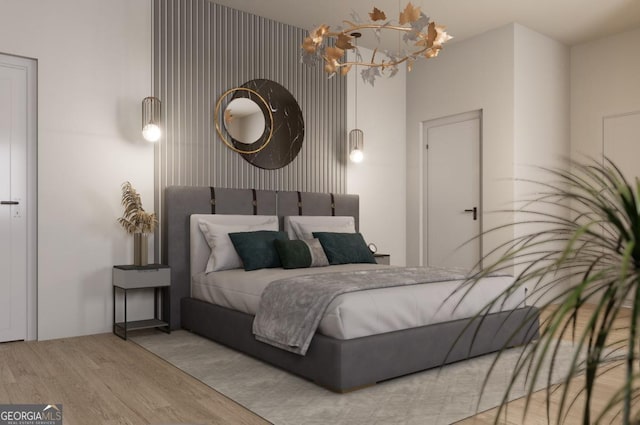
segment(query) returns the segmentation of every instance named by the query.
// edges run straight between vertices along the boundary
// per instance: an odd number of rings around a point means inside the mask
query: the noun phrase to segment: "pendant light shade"
[[[161,107],[161,103],[159,99],[155,97],[145,97],[142,102],[142,134],[145,140],[152,142],[157,142],[163,134],[160,127]]]
[[[349,136],[349,157],[351,161],[355,163],[359,163],[363,161],[364,157],[363,148],[363,143],[364,135],[362,130],[356,128],[350,131]]]

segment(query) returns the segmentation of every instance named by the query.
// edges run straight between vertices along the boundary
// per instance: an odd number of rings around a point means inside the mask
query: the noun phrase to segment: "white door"
[[[605,117],[603,121],[603,147],[604,155],[614,162],[632,185],[635,185],[634,181],[636,177],[640,179],[640,162],[637,161],[640,156],[640,112],[631,113],[613,116]]]
[[[481,249],[479,235],[481,227],[480,181],[480,161],[481,115],[479,111],[430,121],[423,123],[423,142],[424,146],[423,171],[424,187],[423,226],[423,264],[429,266],[458,267],[472,269],[480,261]]]
[[[640,156],[640,111],[624,114],[605,117],[603,121],[603,153],[608,158],[617,166],[630,184],[635,188],[635,179],[640,177],[640,163],[637,161]],[[631,293],[626,301],[627,306],[631,306],[633,301]]]
[[[27,178],[28,151],[30,94],[30,81],[28,59],[0,55],[0,342],[27,339],[27,301],[28,297],[27,272],[27,221],[25,213],[28,207]]]

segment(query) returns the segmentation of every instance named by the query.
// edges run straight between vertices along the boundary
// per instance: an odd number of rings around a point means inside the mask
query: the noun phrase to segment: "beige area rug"
[[[313,425],[338,424],[342,425],[377,424],[438,425],[450,424],[499,405],[510,379],[510,374],[522,348],[505,350],[478,405],[480,387],[496,354],[492,354],[438,368],[394,379],[347,394],[336,394],[296,376],[186,331],[175,331],[170,334],[156,333],[136,336],[131,339],[143,347],[276,425]],[[554,382],[559,382],[569,363],[573,351],[571,343],[563,343],[554,367]],[[524,379],[512,391],[510,399],[518,398],[525,394]],[[546,382],[540,382],[536,388],[545,388]]]

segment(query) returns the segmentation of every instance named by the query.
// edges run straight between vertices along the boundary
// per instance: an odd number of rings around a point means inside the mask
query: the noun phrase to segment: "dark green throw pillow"
[[[331,265],[357,263],[376,263],[375,259],[368,247],[363,237],[360,233],[342,233],[320,232],[313,232],[313,236],[319,240]]]
[[[289,269],[328,266],[329,262],[318,239],[313,239],[309,240],[279,240],[273,241],[278,252],[283,268]]]
[[[262,231],[245,232],[229,233],[229,237],[243,262],[244,269],[248,271],[266,268],[272,268],[281,267],[280,258],[274,244],[274,240],[287,240],[288,236],[286,232],[272,231],[260,230]]]

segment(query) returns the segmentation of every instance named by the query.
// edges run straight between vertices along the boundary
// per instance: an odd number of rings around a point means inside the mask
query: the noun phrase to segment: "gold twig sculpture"
[[[140,196],[129,181],[122,183],[122,204],[124,207],[124,213],[122,217],[118,218],[118,221],[128,233],[132,234],[139,233],[148,234],[153,233],[158,222],[155,213],[148,213],[143,209]]]

